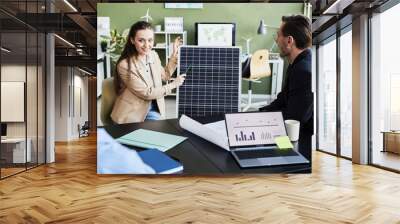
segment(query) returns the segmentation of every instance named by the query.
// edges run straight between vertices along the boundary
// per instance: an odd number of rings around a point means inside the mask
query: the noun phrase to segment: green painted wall
[[[268,29],[268,35],[257,35],[257,30],[260,19],[263,19],[267,25],[279,27],[282,15],[302,14],[303,10],[303,3],[220,3],[203,3],[203,9],[165,9],[163,3],[98,3],[97,8],[98,16],[110,17],[111,24],[111,29],[116,29],[121,32],[139,20],[146,12],[148,8],[153,19],[152,24],[154,25],[161,24],[164,31],[164,17],[184,17],[184,30],[186,30],[188,35],[187,40],[189,44],[194,44],[194,22],[236,22],[236,46],[242,46],[242,52],[246,52],[246,44],[242,37],[249,37],[253,38],[250,46],[252,52],[259,49],[265,48],[269,49],[273,43],[273,35],[277,29]],[[253,85],[253,93],[258,94],[268,94],[270,91],[270,77],[262,79],[262,83]],[[242,81],[242,92],[247,93],[248,81]]]

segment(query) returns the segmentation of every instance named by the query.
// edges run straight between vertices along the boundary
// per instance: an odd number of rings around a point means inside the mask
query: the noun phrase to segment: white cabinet
[[[269,62],[271,66],[272,64],[271,85],[271,93],[269,99],[265,101],[256,102],[252,102],[252,96],[253,98],[252,89],[252,82],[257,83],[261,83],[261,81],[257,80],[253,80],[245,79],[249,81],[249,87],[247,96],[242,95],[243,99],[242,100],[243,103],[241,104],[242,110],[240,111],[244,112],[247,111],[251,108],[258,108],[267,105],[275,99],[277,98],[277,95],[282,91],[283,75],[284,62],[283,59],[276,53],[270,53],[269,56]]]
[[[5,152],[10,151],[10,154],[12,154],[12,163],[20,163],[31,162],[31,156],[32,158],[31,150],[32,142],[30,138],[27,138],[26,142],[25,142],[25,138],[7,138],[1,140],[2,150],[3,151]],[[27,144],[26,151],[25,148],[25,143],[28,143]]]

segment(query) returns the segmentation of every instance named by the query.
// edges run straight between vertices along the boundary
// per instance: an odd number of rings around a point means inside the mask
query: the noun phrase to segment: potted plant
[[[107,50],[108,41],[106,39],[102,39],[100,43],[101,50],[102,52],[106,52]]]
[[[105,53],[110,57],[112,62],[112,66],[116,66],[115,65],[120,56],[123,49],[125,45],[126,41],[129,31],[129,29],[125,29],[121,34],[115,29],[110,32],[110,36],[103,36],[102,34],[101,38],[103,38],[102,42],[104,41],[107,43],[111,43],[107,46],[106,44],[106,49]]]

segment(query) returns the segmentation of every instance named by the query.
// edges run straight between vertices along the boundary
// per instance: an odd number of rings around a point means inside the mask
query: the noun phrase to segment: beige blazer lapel
[[[150,63],[151,74],[152,74],[154,82],[155,87],[158,87],[159,85],[158,80],[161,80],[161,72],[159,71],[159,67],[155,65],[154,61],[153,63]]]
[[[133,59],[132,61],[134,65],[134,66],[136,69],[137,73],[141,79],[145,82],[147,86],[152,86],[152,80],[149,79],[151,78],[144,75],[145,73],[145,68],[142,66],[140,64],[136,59]]]

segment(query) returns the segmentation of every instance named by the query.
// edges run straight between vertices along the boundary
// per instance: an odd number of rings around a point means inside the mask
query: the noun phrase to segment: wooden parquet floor
[[[103,176],[96,174],[96,140],[94,136],[74,142],[56,144],[56,163],[39,167],[21,174],[0,181],[0,223],[212,223],[222,224],[229,223],[393,223],[400,223],[400,175],[368,166],[354,165],[349,161],[318,152],[313,153],[313,174],[279,175],[213,176],[179,177],[169,176],[140,176],[118,175]]]

